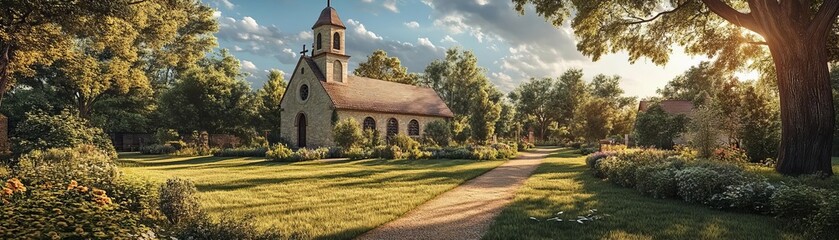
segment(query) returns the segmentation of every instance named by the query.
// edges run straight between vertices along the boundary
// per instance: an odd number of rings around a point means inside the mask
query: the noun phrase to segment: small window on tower
[[[318,33],[316,40],[316,49],[320,50],[321,48],[322,50],[322,37],[321,33]]]
[[[341,38],[340,34],[336,32],[333,37],[333,48],[337,50],[340,50],[341,48],[341,42],[340,38]]]

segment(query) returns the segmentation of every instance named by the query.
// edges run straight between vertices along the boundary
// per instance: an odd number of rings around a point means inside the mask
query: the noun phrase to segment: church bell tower
[[[348,83],[347,76],[348,60],[351,57],[345,54],[345,33],[346,27],[340,19],[336,10],[331,7],[331,0],[328,0],[327,7],[323,9],[317,21],[312,28],[314,37],[312,57],[311,57],[321,70],[327,82]]]

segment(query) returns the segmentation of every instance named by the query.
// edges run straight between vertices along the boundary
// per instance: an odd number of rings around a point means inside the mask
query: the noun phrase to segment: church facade
[[[430,121],[447,120],[454,116],[450,109],[433,89],[355,76],[348,74],[348,63],[350,56],[346,55],[345,33],[346,29],[334,8],[327,5],[312,28],[314,37],[313,49],[311,55],[302,54],[295,68],[281,103],[281,136],[288,140],[292,147],[303,148],[329,147],[334,145],[332,131],[334,124],[341,119],[354,118],[365,129],[377,129],[384,137],[399,134],[419,136]]]

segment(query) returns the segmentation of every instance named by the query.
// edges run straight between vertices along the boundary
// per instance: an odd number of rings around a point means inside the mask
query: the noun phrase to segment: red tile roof
[[[326,7],[321,13],[318,19],[312,29],[314,29],[320,26],[325,25],[331,25],[346,29],[345,25],[342,22],[339,17],[337,12],[334,8],[330,7]]]
[[[436,91],[430,88],[416,86],[380,80],[355,76],[348,76],[348,83],[325,82],[321,81],[323,86],[332,100],[336,109],[340,109],[377,112],[403,114],[443,117],[453,117],[454,115],[437,93]]]
[[[665,100],[658,103],[666,113],[677,115],[679,114],[690,115],[693,113],[694,107],[693,103],[691,101],[677,100]],[[639,112],[644,112],[657,102],[651,101],[640,101],[639,106]]]

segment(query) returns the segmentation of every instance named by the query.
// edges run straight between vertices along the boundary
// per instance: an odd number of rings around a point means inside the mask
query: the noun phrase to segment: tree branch
[[[757,33],[761,33],[762,31],[761,27],[758,25],[752,15],[740,12],[734,9],[730,6],[720,0],[701,0],[710,10],[729,22],[735,25],[746,28]]]
[[[652,17],[653,18],[646,19],[638,18],[640,17],[631,16],[632,18],[639,19],[639,21],[630,22],[624,23],[628,25],[645,23],[653,21],[664,15],[670,14],[676,12],[688,4],[691,1],[686,1],[674,8],[674,9],[662,12],[659,13]]]
[[[809,26],[807,30],[812,35],[817,38],[824,38],[833,25],[837,16],[839,13],[839,0],[825,0],[816,14]]]

